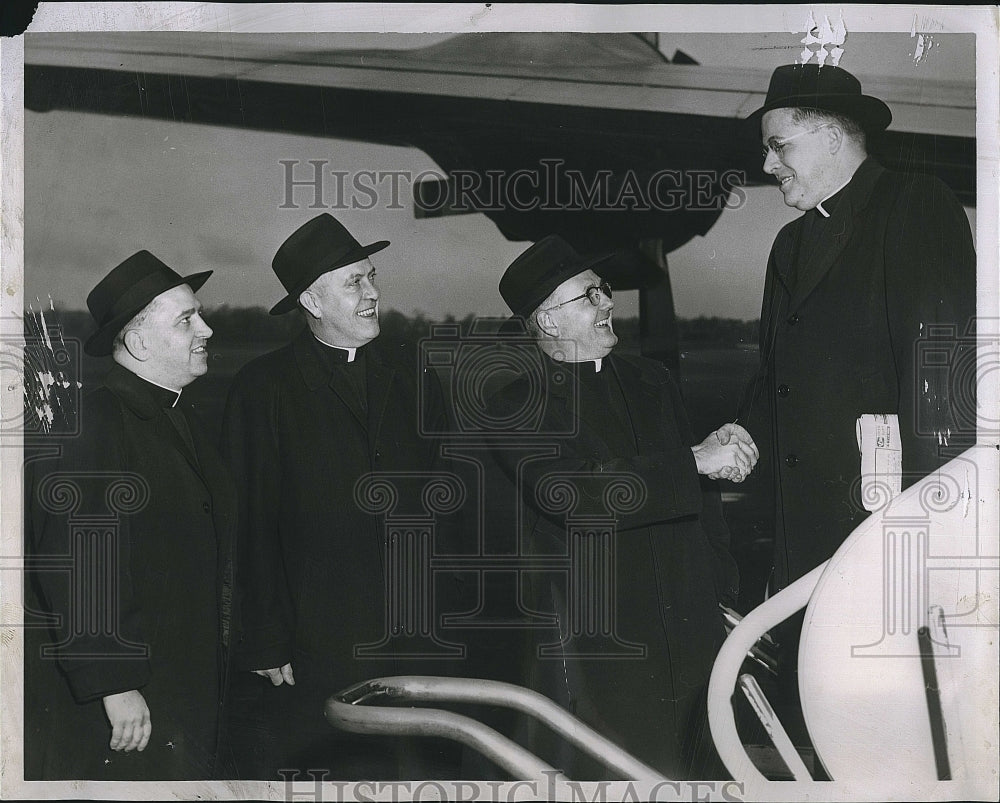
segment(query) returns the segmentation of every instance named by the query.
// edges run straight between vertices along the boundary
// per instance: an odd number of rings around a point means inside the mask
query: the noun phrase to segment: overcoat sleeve
[[[222,429],[221,451],[229,465],[236,483],[239,502],[237,537],[237,607],[240,613],[239,630],[233,652],[233,663],[237,668],[251,670],[280,667],[291,661],[293,645],[293,610],[284,567],[279,518],[280,492],[280,467],[277,424],[279,393],[278,388],[264,379],[256,382],[242,374],[237,376],[228,396]]]
[[[31,501],[35,557],[44,560],[74,560],[73,573],[42,568],[35,576],[47,607],[61,620],[56,629],[65,642],[57,648],[58,662],[76,702],[84,703],[117,693],[144,687],[151,679],[149,658],[138,653],[147,643],[143,633],[143,614],[136,600],[131,569],[132,520],[126,512],[116,522],[113,552],[101,549],[75,550],[71,516],[107,516],[107,493],[111,479],[127,471],[120,412],[106,394],[100,394],[97,401],[89,399],[84,402],[83,427],[79,437],[66,442],[62,459],[42,462],[36,466]],[[110,613],[117,611],[117,621],[108,633],[73,633],[75,618],[89,618],[88,606]],[[113,588],[90,582],[91,578],[112,578]],[[73,475],[63,480],[57,474]],[[70,511],[61,503],[70,501]]]
[[[953,193],[937,178],[919,175],[905,179],[888,219],[885,243],[885,291],[888,321],[900,397],[898,411],[903,453],[904,488],[939,467],[944,461],[939,448],[958,436],[962,419],[974,421],[976,405],[975,370],[961,371],[963,364],[974,361],[974,338],[967,337],[967,328],[976,313],[976,258],[968,219]],[[940,331],[942,326],[953,331],[955,337],[934,343],[919,340]],[[926,355],[921,347],[933,347],[936,355]],[[940,358],[950,351],[944,367]]]
[[[499,448],[492,451],[493,456],[510,480],[516,483],[519,475],[525,503],[560,526],[560,519],[539,504],[534,492],[543,476],[552,473],[576,475],[575,486],[580,495],[581,512],[592,511],[600,514],[603,510],[603,495],[607,485],[603,475],[610,473],[631,473],[643,478],[647,491],[645,503],[633,511],[618,513],[617,526],[620,532],[699,514],[703,505],[702,493],[693,453],[688,443],[640,445],[640,454],[598,458],[591,452],[581,447],[579,437],[561,437],[553,439],[559,444],[559,455],[549,458],[529,461],[521,465],[513,452]],[[489,403],[497,418],[508,418],[523,407],[523,399],[519,398],[520,382],[515,382],[495,395]],[[550,432],[566,431],[565,423],[548,419],[546,426]],[[669,401],[676,406],[680,401],[675,384],[669,394]]]

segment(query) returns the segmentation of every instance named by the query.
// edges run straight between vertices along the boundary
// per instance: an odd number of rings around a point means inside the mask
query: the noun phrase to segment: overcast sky
[[[327,160],[332,170],[439,170],[427,155],[417,149],[151,120],[65,112],[29,113],[25,115],[26,304],[48,303],[50,294],[57,309],[82,308],[87,293],[106,271],[138,249],[145,247],[183,274],[212,268],[218,272],[199,295],[208,308],[219,304],[271,306],[284,294],[270,267],[271,258],[283,239],[318,210],[280,208],[285,198],[283,160],[298,160],[306,172],[308,160]],[[430,315],[506,314],[495,285],[504,269],[529,243],[508,242],[483,214],[416,220],[408,186],[401,186],[400,209],[345,210],[334,213],[363,242],[388,238],[393,246],[376,256],[384,307]],[[750,319],[758,316],[767,251],[779,227],[799,213],[784,207],[776,187],[747,189],[747,204],[725,212],[706,238],[697,238],[668,257],[679,316],[714,315]],[[970,37],[939,37],[939,44],[920,65],[913,58],[915,40],[905,35],[869,39],[866,47],[857,36],[841,64],[862,73],[971,79],[974,68]],[[663,34],[660,47],[670,56],[678,47],[706,65],[764,67],[793,60],[802,34],[757,35]],[[441,36],[331,34],[328,47],[411,47],[441,40]],[[636,312],[635,292],[618,299],[619,315]]]

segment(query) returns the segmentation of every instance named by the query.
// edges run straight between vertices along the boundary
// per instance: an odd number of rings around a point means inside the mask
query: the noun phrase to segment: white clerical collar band
[[[316,336],[317,341],[331,348],[334,348],[347,353],[347,362],[349,363],[354,361],[356,356],[357,348],[353,347],[341,347],[328,343],[317,337]]]
[[[583,365],[589,362],[593,363],[595,367],[594,369],[595,373],[599,373],[601,371],[603,358],[599,358],[591,360],[571,361],[579,365]]]
[[[169,392],[175,394],[175,398],[171,406],[175,408],[181,396],[182,390],[179,390],[165,386],[159,383],[137,374],[141,378],[145,381]]]
[[[824,203],[829,200],[847,186],[853,178],[853,174],[851,178],[850,178],[827,196],[820,202],[816,206],[817,211],[825,218],[829,218],[830,214],[823,206]]]
[[[601,372],[602,366],[603,358],[595,358],[597,359],[576,361],[570,360],[555,360],[555,362],[564,362],[574,364],[582,365],[590,362],[594,364],[595,368],[595,373]]]

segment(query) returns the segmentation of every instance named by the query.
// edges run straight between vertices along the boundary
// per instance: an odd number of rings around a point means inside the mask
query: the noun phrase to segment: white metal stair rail
[[[517,685],[481,679],[422,676],[397,676],[372,679],[355,685],[328,698],[325,709],[326,720],[333,726],[353,733],[442,737],[459,741],[472,747],[518,779],[554,778],[558,783],[569,780],[525,748],[475,719],[438,708],[406,707],[367,704],[379,700],[422,704],[448,702],[505,707],[536,718],[570,743],[618,773],[622,779],[653,783],[670,780],[634,757],[541,694]]]

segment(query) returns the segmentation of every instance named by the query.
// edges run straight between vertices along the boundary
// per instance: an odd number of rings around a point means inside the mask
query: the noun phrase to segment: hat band
[[[304,271],[296,277],[289,277],[287,282],[282,279],[282,284],[287,293],[306,290],[314,281],[327,272],[353,263],[350,262],[339,264],[354,251],[365,250],[359,242],[346,247],[338,246],[333,252],[326,254],[321,258],[312,261],[310,269]]]
[[[565,281],[593,266],[595,261],[586,258],[578,254],[570,254],[564,256],[561,260],[551,265],[544,275],[534,282],[530,291],[524,290],[520,293],[522,297],[518,300],[505,298],[514,316],[527,317],[538,308],[541,303]],[[567,273],[569,268],[575,269],[574,273]],[[501,289],[502,296],[505,290]],[[507,296],[512,294],[508,291]]]

